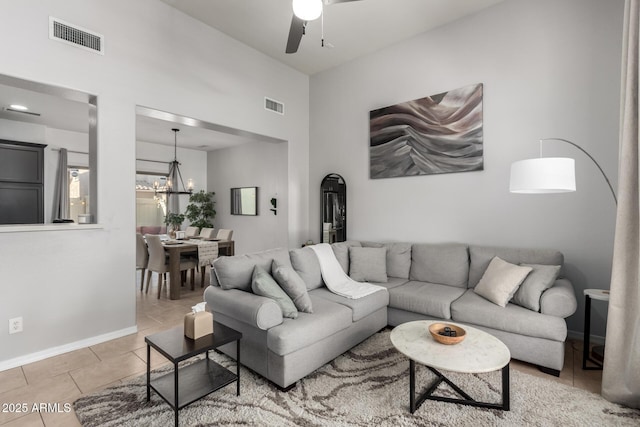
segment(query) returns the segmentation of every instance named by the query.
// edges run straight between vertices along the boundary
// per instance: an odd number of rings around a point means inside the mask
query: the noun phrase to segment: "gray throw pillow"
[[[273,276],[284,292],[290,297],[298,311],[308,313],[313,313],[312,303],[307,291],[306,284],[294,269],[288,266],[283,265],[276,260],[274,260],[272,266],[272,272]]]
[[[514,296],[512,302],[521,306],[537,312],[540,311],[540,298],[544,291],[553,286],[560,272],[561,266],[553,265],[529,264],[520,263],[521,266],[531,267],[533,269],[523,282]]]
[[[227,257],[223,256],[215,260],[213,265],[216,277],[222,289],[226,290],[233,289],[238,289],[249,292],[251,289],[252,276],[255,266],[255,262],[247,259],[242,256],[235,256]]]
[[[269,298],[274,300],[281,309],[284,317],[292,318],[294,319],[298,317],[298,312],[293,302],[285,292],[280,287],[270,274],[264,269],[262,267],[256,266],[254,269],[251,288],[255,294]]]
[[[349,275],[349,247],[361,247],[361,243],[357,241],[345,241],[331,244],[331,246],[336,258],[340,264],[345,273]]]
[[[289,251],[291,263],[294,269],[305,282],[308,290],[312,290],[324,286],[318,259],[314,251],[309,247],[305,247]]]
[[[383,283],[388,281],[386,269],[386,255],[387,249],[384,247],[379,248],[369,247],[349,247],[350,269],[349,275],[352,279],[359,282],[379,282]]]
[[[496,304],[502,307],[506,307],[506,305],[513,296],[518,288],[532,269],[531,267],[518,266],[507,262],[498,257],[494,257],[487,268],[479,282],[474,289],[475,293]]]

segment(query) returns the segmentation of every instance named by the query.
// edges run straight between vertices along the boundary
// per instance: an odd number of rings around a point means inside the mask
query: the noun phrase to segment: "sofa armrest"
[[[540,304],[542,314],[550,315],[558,317],[566,318],[572,315],[577,310],[577,301],[573,287],[570,281],[566,279],[558,279],[553,286],[544,292],[541,297]]]
[[[228,317],[232,318],[263,330],[267,330],[282,323],[283,317],[280,307],[271,299],[240,290],[235,289],[225,290],[219,287],[210,286],[205,290],[204,297],[211,311],[220,313]]]

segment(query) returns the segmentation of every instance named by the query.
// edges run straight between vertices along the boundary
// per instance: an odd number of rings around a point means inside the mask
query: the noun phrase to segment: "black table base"
[[[509,365],[509,364],[502,368],[502,403],[494,403],[480,402],[475,400],[459,387],[437,370],[427,366],[437,377],[435,381],[425,390],[425,392],[416,398],[415,385],[415,362],[410,359],[410,412],[413,413],[418,409],[425,400],[432,400],[466,405],[487,408],[509,411],[510,409]],[[437,388],[442,382],[446,383],[462,397],[462,399],[458,399],[435,395],[433,394]]]
[[[591,314],[591,297],[587,294],[585,297],[585,318],[583,342],[583,357],[582,370],[602,370],[603,368],[604,347],[602,346],[594,347],[595,357],[601,356],[599,361],[590,355],[590,336]],[[594,365],[589,366],[588,362]]]

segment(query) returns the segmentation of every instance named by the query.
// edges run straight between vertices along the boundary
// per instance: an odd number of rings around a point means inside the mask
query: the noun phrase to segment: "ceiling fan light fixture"
[[[302,20],[307,21],[312,21],[320,17],[322,13],[322,0],[292,0],[293,11],[296,16]]]

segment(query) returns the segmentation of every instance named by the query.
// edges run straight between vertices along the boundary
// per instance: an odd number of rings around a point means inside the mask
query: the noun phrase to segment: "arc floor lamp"
[[[547,157],[542,157],[542,141],[560,141],[572,145],[589,157],[597,167],[608,185],[616,205],[617,199],[609,179],[595,158],[577,144],[563,138],[546,138],[540,140],[540,158],[522,160],[514,162],[511,166],[510,185],[510,192],[527,194],[571,192],[576,191],[575,174],[575,160],[571,158]]]
[[[559,193],[576,191],[575,176],[575,161],[571,158],[542,158],[542,142],[551,140],[565,142],[577,148],[589,157],[598,168],[608,185],[615,203],[617,207],[617,199],[610,181],[597,161],[588,152],[578,145],[568,140],[560,138],[548,138],[540,140],[540,158],[523,160],[515,162],[511,165],[510,192],[517,193],[533,194],[538,193]],[[601,363],[592,359],[589,355],[590,313],[591,289],[583,290],[586,296],[584,340],[585,346],[583,352],[583,369],[601,369]],[[592,350],[592,354],[602,362],[604,356],[604,346],[595,346]],[[596,367],[587,367],[587,360],[596,363]]]

